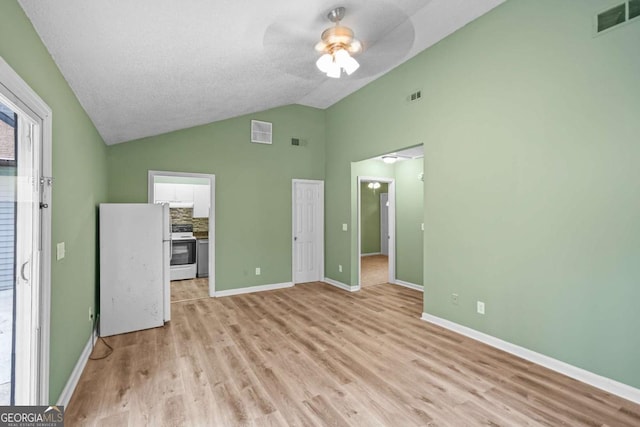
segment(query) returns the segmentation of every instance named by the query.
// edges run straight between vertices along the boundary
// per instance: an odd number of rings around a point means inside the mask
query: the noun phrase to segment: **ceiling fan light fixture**
[[[317,60],[316,64],[317,68],[323,72],[324,73],[328,73],[333,63],[333,57],[329,54],[325,53]]]
[[[343,68],[347,74],[348,75],[350,75],[357,70],[360,66],[359,64],[354,58],[349,56],[345,61],[343,65]]]
[[[316,50],[324,53],[316,63],[318,69],[327,74],[328,77],[339,78],[344,70],[347,75],[350,75],[358,69],[360,65],[350,54],[359,52],[362,48],[362,44],[354,38],[354,34],[351,29],[340,25],[340,21],[344,16],[345,10],[342,6],[329,12],[328,17],[330,21],[335,23],[336,25],[327,29],[322,33],[320,42],[316,44]],[[329,59],[331,59],[331,63],[336,65],[329,65]]]
[[[333,78],[340,78],[341,74],[341,68],[334,60],[326,73],[328,77]]]

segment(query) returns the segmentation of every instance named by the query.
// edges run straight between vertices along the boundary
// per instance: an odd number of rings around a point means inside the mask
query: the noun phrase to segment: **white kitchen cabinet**
[[[194,203],[194,185],[188,184],[166,183],[155,183],[155,193],[154,197],[156,201],[177,202],[181,202]]]
[[[209,216],[210,198],[210,190],[208,185],[193,185],[193,195],[194,209],[193,216],[197,218],[207,217]]]
[[[155,201],[169,202],[174,201],[175,195],[175,189],[172,184],[168,183],[155,183],[154,196]]]
[[[180,202],[194,202],[194,185],[188,184],[172,184],[175,188],[175,201]]]

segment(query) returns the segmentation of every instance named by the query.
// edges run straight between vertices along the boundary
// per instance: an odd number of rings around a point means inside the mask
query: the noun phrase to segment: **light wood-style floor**
[[[555,426],[639,426],[639,406],[418,319],[422,310],[422,293],[388,284],[369,287],[352,294],[318,282],[281,290],[221,298],[202,299],[173,304],[172,321],[169,326],[107,338],[116,351],[105,360],[89,361],[66,411],[66,426],[234,426],[238,425],[303,426],[327,425],[338,426],[471,426],[476,425],[511,426],[538,425]],[[104,350],[97,346],[94,357]]]
[[[365,287],[374,285],[383,284],[388,282],[389,275],[388,256],[384,255],[373,255],[371,256],[365,256],[361,257],[361,287]]]
[[[194,300],[194,299],[209,298],[209,282],[208,278],[195,278],[197,279],[192,279],[173,281],[170,283],[171,289],[171,301],[172,303],[176,302]]]

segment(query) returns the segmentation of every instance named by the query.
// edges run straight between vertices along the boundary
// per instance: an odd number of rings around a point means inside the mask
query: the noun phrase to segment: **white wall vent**
[[[625,2],[601,12],[596,15],[595,20],[595,31],[597,35],[639,17],[640,15],[640,0],[627,0]]]
[[[272,144],[272,123],[254,120],[251,120],[251,142],[255,143],[268,144]]]

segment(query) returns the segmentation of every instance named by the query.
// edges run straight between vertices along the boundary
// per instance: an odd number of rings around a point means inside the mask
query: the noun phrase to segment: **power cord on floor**
[[[98,333],[99,339],[107,348],[108,349],[107,353],[101,356],[97,357],[89,357],[90,360],[101,360],[106,358],[112,354],[114,350],[107,342],[102,336],[99,336],[100,335],[99,331],[100,321],[99,314],[97,317],[96,326],[96,330]],[[92,349],[92,353],[95,348],[95,344]]]
[[[108,352],[105,354],[99,357],[89,357],[90,360],[101,360],[106,358],[112,354],[114,350],[113,349],[106,341],[103,337],[99,337],[99,340],[108,348]]]

